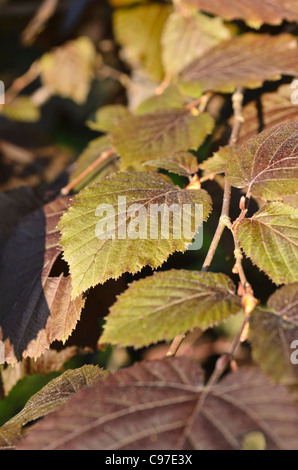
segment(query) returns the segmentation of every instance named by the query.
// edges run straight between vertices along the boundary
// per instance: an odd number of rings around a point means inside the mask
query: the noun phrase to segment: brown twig
[[[166,356],[175,356],[175,355],[179,348],[185,337],[185,334],[179,334],[181,335],[177,335],[172,342],[166,354]]]
[[[36,60],[27,71],[27,72],[14,80],[11,86],[7,91],[5,97],[6,104],[8,104],[12,102],[24,88],[25,88],[37,78],[40,72],[39,64]]]
[[[213,238],[202,267],[202,271],[207,271],[209,268],[215,254],[218,245],[225,227],[224,217],[229,217],[229,212],[231,193],[231,184],[225,179],[224,193],[221,214],[216,231]],[[232,97],[232,99],[234,114],[234,120],[231,135],[229,141],[229,145],[232,146],[237,142],[243,120],[242,109],[243,97],[243,88],[238,87]],[[183,338],[179,341],[180,336],[175,337],[170,346],[168,353],[174,349],[175,355],[182,342]],[[203,109],[205,109],[209,99],[213,94],[208,93],[202,96],[208,96],[208,99],[204,100],[204,105]],[[195,106],[199,104],[202,97],[188,105],[195,103]],[[179,346],[175,349],[176,343]]]
[[[225,227],[225,225],[223,221],[223,217],[229,216],[229,212],[231,193],[231,186],[227,179],[225,179],[224,193],[223,198],[223,203],[222,207],[221,214],[218,225],[207,254],[202,267],[202,271],[207,271],[209,268],[213,259],[218,245]],[[232,100],[234,112],[234,118],[232,130],[228,145],[230,146],[235,145],[238,139],[242,123],[243,123],[242,107],[243,99],[243,88],[238,88],[232,96]]]
[[[63,196],[68,195],[71,190],[80,182],[87,176],[98,166],[103,162],[110,156],[115,152],[113,148],[110,148],[109,150],[102,152],[98,158],[88,167],[80,174],[75,178],[67,185],[61,189],[61,193]]]
[[[22,34],[22,39],[23,43],[27,46],[32,44],[39,33],[40,34],[43,30],[47,22],[54,14],[58,5],[58,0],[44,0],[38,9],[36,13],[30,22],[25,29]]]
[[[198,114],[203,113],[205,110],[210,99],[213,95],[213,93],[211,92],[207,92],[198,98],[194,100],[193,100],[185,106],[186,109],[191,110],[192,110],[197,107]]]

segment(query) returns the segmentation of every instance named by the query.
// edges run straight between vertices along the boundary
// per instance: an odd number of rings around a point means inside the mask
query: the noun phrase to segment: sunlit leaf
[[[126,346],[142,347],[163,340],[171,340],[176,336],[198,326],[203,329],[209,328],[241,310],[241,299],[235,295],[235,286],[229,277],[222,274],[181,270],[172,270],[156,273],[152,276],[133,282],[125,292],[119,296],[115,304],[111,308],[107,317],[103,335],[99,341]]]
[[[231,147],[226,146],[221,148],[210,157],[206,160],[200,164],[200,169],[212,173],[220,173],[225,172],[228,163],[230,158],[231,158],[232,151]]]
[[[50,89],[52,93],[57,94],[65,98],[69,98],[82,105],[86,100],[94,74],[96,52],[93,42],[88,38],[83,36],[66,43],[52,51],[43,55],[39,62],[42,82]]]
[[[29,96],[20,96],[16,98],[11,103],[5,104],[1,110],[1,114],[12,120],[24,122],[35,122],[39,120],[41,115],[40,110],[33,102]]]
[[[249,88],[255,88],[260,86],[263,81],[270,79],[276,79],[283,75],[295,76],[298,75],[298,51],[296,38],[288,34],[282,34],[275,36],[248,33],[223,42],[209,51],[201,57],[196,59],[183,70],[180,72],[180,79],[182,83],[191,85],[201,86],[203,90],[209,90],[228,93],[233,92],[236,87],[243,86]]]
[[[198,171],[199,167],[196,157],[192,154],[188,152],[181,152],[169,156],[163,159],[157,159],[144,162],[144,166],[145,165],[161,168],[173,173],[179,174],[179,175],[188,177],[194,174]]]
[[[20,437],[22,427],[29,423],[45,416],[59,409],[75,394],[81,389],[87,387],[107,373],[101,369],[92,365],[86,365],[78,369],[68,370],[58,377],[53,379],[38,392],[29,399],[22,411],[15,416],[0,428],[0,443],[6,441],[8,445],[13,445]]]
[[[227,178],[233,186],[241,188],[247,186],[247,195],[258,196],[265,200],[272,200],[281,199],[280,195],[291,194],[295,193],[297,186],[296,180],[298,176],[298,151],[297,147],[298,131],[298,123],[291,123],[273,127],[263,132],[252,138],[241,146],[235,148],[231,155],[227,168]]]
[[[162,57],[165,71],[170,74],[175,74],[181,70],[196,58],[201,56],[208,50],[222,41],[229,39],[231,35],[229,29],[225,26],[220,18],[211,18],[201,13],[194,12],[185,16],[177,12],[173,12],[167,20],[163,30],[162,39]]]
[[[295,394],[298,402],[298,377],[297,356],[294,351],[298,349],[298,283],[286,285],[280,288],[269,298],[268,305],[272,311],[266,311],[262,309],[258,309],[252,316],[250,324],[250,335],[249,339],[252,346],[252,352],[254,360],[261,366],[264,371],[278,383],[282,383],[286,386]]]
[[[108,105],[99,109],[95,114],[95,121],[88,121],[88,125],[92,130],[96,130],[104,132],[108,132],[113,130],[114,128],[118,126],[121,120],[131,115],[129,111],[125,106],[121,105]]]
[[[175,85],[171,84],[164,90],[162,94],[156,94],[146,99],[140,103],[136,110],[136,114],[144,114],[151,113],[158,110],[181,109],[185,103],[186,97],[180,92],[179,88]]]
[[[155,3],[152,4],[138,5],[128,9],[119,9],[114,12],[114,32],[116,39],[123,49],[123,54],[126,61],[133,67],[140,67],[147,71],[150,76],[158,81],[162,79],[163,75],[163,69],[161,57],[161,45],[160,43],[162,31],[166,20],[172,9],[171,6]]]
[[[156,111],[156,112],[139,116],[133,116],[121,122],[120,126],[112,132],[112,141],[122,160],[123,169],[136,162],[142,162],[146,160],[164,157],[173,153],[190,149],[197,149],[204,141],[206,137],[213,129],[213,120],[207,112],[194,117],[188,109],[181,109],[177,110],[173,110]]]
[[[182,0],[182,5],[185,4],[187,6],[195,7],[205,12],[222,17],[227,20],[231,20],[240,19],[249,22],[249,24],[260,25],[264,23],[275,25],[277,25],[281,23],[283,19],[290,21],[290,22],[298,20],[298,6],[296,0],[288,0],[284,1],[276,0],[265,0],[261,1],[249,0],[214,0],[211,2],[208,0]]]
[[[74,296],[99,283],[103,283],[110,278],[117,278],[125,272],[135,273],[147,265],[156,268],[164,262],[170,254],[176,251],[185,251],[192,240],[181,231],[181,237],[175,238],[176,220],[171,215],[168,219],[168,226],[155,225],[155,218],[152,214],[153,208],[163,207],[167,210],[173,204],[177,204],[174,208],[179,210],[178,222],[181,223],[184,203],[191,206],[184,206],[190,214],[194,231],[195,217],[195,205],[203,204],[203,217],[206,221],[211,208],[211,201],[209,195],[203,190],[183,190],[173,184],[170,179],[158,174],[137,172],[119,173],[81,191],[68,211],[63,216],[59,225],[62,232],[61,244],[64,250],[64,257],[70,266],[72,278]],[[126,197],[124,201],[118,197]]]
[[[298,280],[298,221],[297,210],[291,206],[278,202],[272,202],[262,207],[250,219],[244,219],[238,224],[237,233],[241,245],[245,253],[252,261],[255,264],[271,278],[275,284],[292,283]]]

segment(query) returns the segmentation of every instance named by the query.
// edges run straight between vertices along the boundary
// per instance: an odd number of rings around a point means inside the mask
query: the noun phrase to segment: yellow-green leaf
[[[116,39],[123,49],[123,55],[127,62],[134,68],[143,68],[153,78],[159,82],[164,75],[161,57],[161,45],[160,43],[162,31],[166,20],[173,7],[164,4],[152,3],[153,4],[139,5],[126,9],[119,9],[115,11],[113,20],[114,32]]]
[[[146,160],[164,157],[171,154],[192,149],[197,149],[204,141],[207,136],[213,130],[213,120],[209,114],[205,113],[195,116],[187,109],[173,109],[169,110],[165,110],[139,116],[132,116],[122,121],[118,128],[112,132],[112,142],[122,159],[122,168],[125,169],[134,164],[142,162]]]
[[[83,36],[68,42],[59,47],[54,50],[43,55],[39,62],[40,66],[41,79],[44,84],[50,89],[52,93],[57,94],[65,98],[69,98],[82,105],[86,100],[94,74],[96,51],[93,42],[87,37]]]
[[[157,272],[150,276],[132,283],[126,291],[119,296],[115,304],[111,307],[100,342],[116,344],[124,346],[144,347],[162,340],[171,340],[177,335],[188,331],[193,328],[198,327],[205,329],[226,319],[230,316],[237,313],[241,310],[241,299],[235,295],[235,286],[229,277],[223,274],[180,270]]]
[[[173,12],[168,18],[164,27],[161,41],[162,43],[162,57],[164,66],[166,73],[173,75],[177,73],[190,63],[196,58],[201,56],[208,50],[222,41],[231,38],[231,33],[220,18],[211,18],[201,13],[197,12],[190,13],[185,16],[177,12]]]
[[[298,211],[291,206],[278,202],[272,202],[261,207],[259,211],[250,218],[241,220],[237,228],[237,235],[241,245],[245,253],[252,261],[255,264],[270,277],[276,285],[292,283],[298,281]]]
[[[59,224],[62,232],[61,244],[64,250],[64,257],[70,266],[74,297],[89,288],[110,278],[117,278],[125,272],[137,273],[146,265],[157,268],[175,251],[186,251],[195,234],[185,233],[184,229],[177,233],[185,210],[190,216],[190,222],[194,233],[198,228],[195,210],[202,204],[202,218],[206,220],[211,208],[211,199],[204,190],[193,190],[181,189],[173,184],[169,178],[157,174],[141,172],[124,172],[119,173],[81,191],[76,197],[71,207],[63,216]],[[164,224],[159,223],[153,213],[158,208],[164,210]],[[170,212],[171,208],[175,209],[175,216]]]

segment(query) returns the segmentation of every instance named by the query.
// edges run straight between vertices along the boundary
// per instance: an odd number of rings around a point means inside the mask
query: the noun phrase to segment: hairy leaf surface
[[[165,71],[170,74],[176,74],[196,58],[201,56],[208,50],[223,40],[229,39],[231,35],[229,29],[225,26],[220,18],[211,18],[201,13],[195,12],[186,16],[184,16],[177,12],[173,12],[168,18],[164,27],[161,40],[162,44],[162,57]]]
[[[298,6],[296,0],[288,0],[284,1],[276,0],[264,0],[260,1],[250,0],[214,0],[211,2],[208,0],[183,0],[182,3],[194,7],[211,14],[220,16],[227,20],[232,20],[239,19],[247,21],[250,24],[258,26],[264,23],[275,25],[277,25],[281,23],[283,19],[290,21],[290,22],[298,20]]]
[[[182,211],[183,204],[190,204],[192,223],[195,217],[195,204],[203,204],[203,217],[206,221],[211,208],[211,200],[208,194],[203,190],[182,190],[173,184],[169,178],[157,174],[137,172],[125,172],[117,174],[81,191],[70,208],[63,216],[59,224],[62,232],[61,244],[64,250],[64,258],[69,263],[72,276],[73,290],[74,296],[99,283],[103,283],[110,278],[117,278],[125,272],[135,273],[147,265],[157,269],[174,251],[185,251],[191,241],[181,230],[181,238],[174,239],[173,218],[169,217],[168,236],[159,225],[156,239],[150,236],[150,228],[154,221],[150,216],[153,204],[158,205],[164,204],[168,208],[173,204],[177,204]],[[97,237],[96,229],[98,223],[107,225],[102,239]],[[96,208],[103,204],[108,204],[109,212],[96,215]],[[120,201],[117,197],[126,197],[126,205]]]
[[[223,274],[178,270],[153,273],[155,275],[133,282],[124,293],[119,296],[116,302],[111,308],[107,317],[101,342],[128,346],[141,347],[163,340],[170,340],[180,333],[184,333],[197,326],[204,329],[216,324],[241,310],[241,302],[239,297],[235,295],[235,287],[230,278]]]
[[[247,142],[241,146],[235,148],[232,153],[227,168],[227,178],[233,186],[240,188],[247,187],[247,196],[251,194],[260,197],[265,200],[274,200],[281,199],[281,195],[294,194],[297,189],[298,167],[298,149],[297,145],[298,137],[298,123],[291,123],[279,125],[267,130],[252,138]]]
[[[199,167],[196,157],[192,154],[188,152],[181,152],[168,156],[167,158],[151,160],[143,163],[146,165],[157,167],[179,175],[188,177],[192,175],[198,171]]]
[[[119,127],[112,132],[112,141],[115,147],[122,159],[122,167],[126,168],[133,163],[163,157],[173,153],[190,149],[197,149],[204,141],[206,137],[213,129],[213,119],[206,113],[194,116],[186,109],[175,110],[171,109],[137,116],[133,116],[123,121]]]
[[[249,88],[255,88],[260,86],[264,80],[272,79],[276,79],[283,75],[298,76],[298,51],[296,39],[292,36],[288,34],[281,34],[277,36],[270,36],[266,34],[259,35],[248,33],[238,37],[235,37],[216,46],[201,57],[195,60],[181,71],[180,76],[181,83],[200,85],[203,90],[209,90],[228,93],[233,92],[235,88],[241,86]]]
[[[9,364],[28,356],[36,358],[46,351],[54,340],[66,341],[77,323],[84,303],[81,296],[74,301],[71,300],[71,278],[62,274],[52,277],[51,271],[61,251],[58,244],[60,234],[56,226],[60,217],[67,207],[69,202],[69,198],[62,198],[50,203],[22,219],[5,246],[0,268],[0,283],[2,294],[0,301],[0,335],[5,344],[5,359]]]
[[[68,370],[58,377],[52,380],[38,392],[30,398],[23,409],[3,426],[0,429],[0,445],[13,445],[21,436],[21,428],[28,423],[43,417],[59,409],[75,394],[81,389],[89,386],[107,373],[101,369],[92,365],[86,365],[80,368],[72,370]],[[16,432],[12,433],[13,428]]]
[[[268,300],[268,305],[273,311],[267,311],[259,309],[252,315],[250,325],[250,341],[252,345],[252,351],[254,360],[261,366],[263,370],[277,382],[282,383],[290,389],[295,395],[298,401],[298,368],[292,357],[298,348],[298,283],[295,283],[280,287]],[[297,360],[297,353],[294,359]]]
[[[245,219],[240,222],[237,229],[237,233],[241,246],[246,254],[252,261],[255,264],[271,278],[275,284],[292,283],[298,281],[298,223],[297,210],[291,206],[278,202],[272,202],[262,207],[249,219]]]
[[[210,392],[202,406],[198,404],[204,390],[202,372],[195,361],[185,357],[139,363],[132,367],[107,376],[90,387],[81,391],[60,410],[48,416],[36,426],[20,444],[18,449],[60,449],[149,450],[193,450],[230,450],[241,449],[247,435],[253,431],[262,433],[266,442],[266,449],[297,449],[298,415],[297,409],[283,386],[275,386],[260,371],[253,369],[241,369],[225,378],[211,388]]]

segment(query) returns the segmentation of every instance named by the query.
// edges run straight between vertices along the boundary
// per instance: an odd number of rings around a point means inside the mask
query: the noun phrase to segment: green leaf
[[[221,173],[225,172],[227,164],[228,164],[229,160],[231,157],[232,151],[231,147],[227,146],[220,148],[218,151],[213,154],[213,156],[209,158],[200,164],[200,169],[212,173]]]
[[[64,250],[64,258],[69,263],[72,276],[73,290],[74,296],[99,283],[103,283],[110,278],[117,278],[125,272],[137,273],[146,265],[157,268],[175,251],[185,251],[192,240],[181,231],[181,238],[174,238],[176,222],[172,215],[169,219],[169,233],[167,234],[163,227],[155,225],[154,219],[150,216],[152,209],[164,204],[167,209],[173,204],[180,208],[185,204],[190,204],[192,225],[194,230],[195,208],[195,204],[203,204],[203,219],[206,220],[211,208],[211,200],[208,194],[203,190],[183,190],[173,184],[169,178],[154,173],[131,172],[133,173],[119,173],[81,191],[70,208],[63,216],[59,224],[62,232],[61,244]],[[106,214],[96,215],[96,209],[102,204],[108,204]],[[151,236],[150,229],[158,228],[155,238]],[[98,237],[98,226],[103,227],[102,238]],[[126,207],[121,202],[117,197],[126,197]],[[138,204],[139,210],[132,204]],[[181,223],[181,214],[177,217]]]
[[[258,88],[265,80],[272,79],[277,79],[282,75],[298,76],[298,52],[297,43],[295,37],[288,34],[283,34],[272,36],[265,34],[256,34],[248,33],[223,42],[209,51],[201,57],[195,60],[181,71],[179,79],[182,83],[186,83],[190,86],[196,85],[200,85],[204,91],[208,90],[229,93],[233,92],[236,87],[242,86],[248,88]]]
[[[295,394],[298,402],[298,370],[296,361],[297,359],[297,353],[293,361],[293,356],[298,348],[298,342],[294,349],[292,345],[298,338],[298,283],[284,286],[275,291],[268,301],[268,305],[272,311],[268,311],[258,308],[251,318],[250,325],[250,333],[249,340],[252,346],[253,359],[261,366],[264,371],[277,382],[282,383],[286,386]]]
[[[223,40],[229,39],[231,35],[229,30],[220,18],[211,18],[199,12],[193,12],[184,16],[179,12],[173,12],[168,18],[164,27],[161,40],[162,46],[162,57],[164,66],[166,73],[173,75],[177,73],[190,63],[196,58],[201,56],[211,48]]]
[[[182,94],[177,86],[171,83],[164,91],[162,94],[156,94],[146,99],[139,104],[136,110],[136,114],[145,114],[154,112],[158,110],[173,109],[180,109],[185,105],[186,97]]]
[[[65,98],[69,98],[73,100],[78,104],[83,104],[86,100],[94,74],[96,58],[96,51],[93,42],[87,37],[82,36],[72,41],[69,41],[54,50],[43,55],[39,61],[41,77],[43,83],[52,93],[57,94]]]
[[[1,376],[4,393],[6,397],[18,382],[29,375],[30,373],[30,377],[47,376],[47,378],[51,372],[60,372],[65,370],[64,364],[68,362],[72,358],[78,354],[78,348],[75,346],[68,346],[70,347],[65,347],[59,351],[52,349],[48,349],[43,355],[36,359],[27,358],[27,361],[21,361],[16,364],[10,365],[6,365],[1,371]],[[18,396],[16,400],[20,407],[20,401]],[[26,403],[26,395],[21,393],[24,397]],[[0,416],[3,418],[1,414],[1,403],[0,406]],[[15,414],[14,412],[11,416]]]
[[[0,112],[9,119],[17,121],[26,122],[35,122],[39,120],[41,115],[40,110],[33,102],[29,96],[19,96],[10,103],[3,106]]]
[[[58,377],[53,379],[38,392],[30,398],[23,409],[15,416],[6,423],[0,430],[0,445],[3,441],[11,446],[19,439],[22,427],[29,423],[45,416],[60,408],[75,394],[81,389],[89,386],[97,380],[108,373],[94,365],[86,365],[78,369],[68,370]]]
[[[140,348],[162,340],[170,340],[180,333],[185,333],[191,329],[197,327],[205,329],[219,323],[230,316],[237,313],[241,310],[241,299],[235,295],[235,286],[229,277],[223,274],[178,270],[173,270],[155,273],[149,277],[133,282],[127,290],[119,296],[115,304],[111,307],[100,342]]]
[[[228,179],[233,186],[240,188],[247,187],[247,195],[258,196],[267,201],[281,199],[281,195],[294,194],[297,188],[298,168],[298,151],[297,147],[298,131],[298,123],[291,123],[276,126],[265,131],[252,138],[240,147],[236,147],[233,151],[229,160],[226,173]]]
[[[143,163],[143,165],[146,165],[160,168],[179,175],[183,176],[188,177],[198,172],[199,166],[196,157],[192,154],[188,152],[180,152],[167,157],[168,158],[151,160]]]
[[[78,450],[122,450],[127,452],[134,450],[182,450],[242,450],[244,437],[252,431],[262,433],[268,450],[283,449],[297,449],[298,412],[295,404],[283,386],[276,386],[261,372],[253,368],[243,368],[226,376],[218,383],[211,386],[208,395],[202,401],[205,391],[203,373],[195,360],[184,356],[140,363],[107,376],[81,391],[61,409],[54,414],[47,416],[33,428],[19,445],[17,449]]]
[[[292,283],[298,281],[298,224],[297,209],[279,202],[272,202],[261,207],[259,211],[253,215],[250,219],[243,219],[239,224],[237,228],[237,233],[241,246],[246,254],[252,261],[255,264],[271,278],[275,284]]]
[[[143,68],[153,78],[159,82],[162,78],[164,74],[161,57],[161,46],[160,41],[163,28],[166,20],[172,9],[171,6],[155,3],[151,4],[141,5],[126,9],[115,10],[113,20],[114,32],[116,39],[123,49],[123,54],[126,61],[134,68]]]
[[[121,105],[108,105],[100,108],[95,114],[95,121],[88,121],[87,123],[89,127],[93,130],[105,132],[109,132],[119,125],[120,122],[125,118],[132,115],[129,111],[125,106]]]
[[[197,149],[204,141],[206,137],[213,130],[213,120],[206,112],[197,116],[192,115],[190,111],[185,109],[175,110],[166,110],[139,116],[133,116],[123,121],[119,127],[112,132],[112,141],[122,160],[123,170],[136,162],[142,162],[146,160],[164,157],[170,154],[191,149]]]

